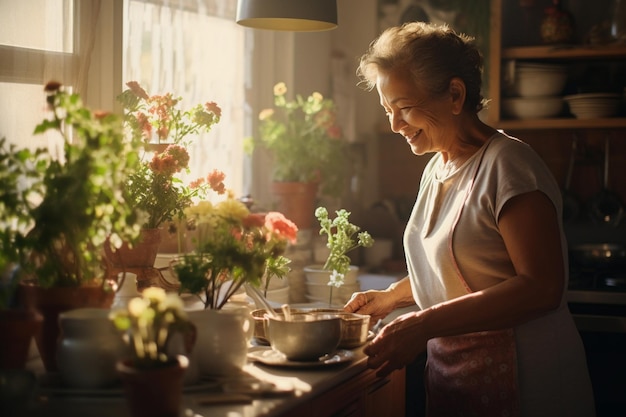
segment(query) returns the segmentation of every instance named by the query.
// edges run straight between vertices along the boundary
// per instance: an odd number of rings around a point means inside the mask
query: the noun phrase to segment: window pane
[[[0,0],[0,44],[16,47],[21,47],[49,51],[73,53],[73,32],[68,29],[73,27],[74,0],[42,0],[32,1]]]
[[[0,138],[5,137],[9,143],[15,144],[19,147],[28,148],[49,147],[52,152],[58,156],[61,149],[62,143],[60,136],[50,133],[37,135],[33,134],[35,128],[44,118],[49,116],[46,111],[44,85],[18,84],[0,82]],[[18,113],[13,109],[22,109]]]
[[[186,9],[177,5],[185,2],[174,2],[169,7],[147,2],[133,0],[128,2],[124,39],[124,81],[138,81],[150,95],[170,93],[182,97],[181,108],[185,110],[199,103],[216,102],[222,109],[221,121],[209,132],[198,137],[190,148],[191,162],[191,173],[189,180],[205,176],[215,168],[225,172],[227,186],[241,196],[243,168],[243,139],[244,67],[246,51],[244,47],[244,29],[235,23],[234,17],[222,18],[209,15],[211,8]],[[216,0],[210,3],[223,3],[222,11],[232,6],[231,0]]]

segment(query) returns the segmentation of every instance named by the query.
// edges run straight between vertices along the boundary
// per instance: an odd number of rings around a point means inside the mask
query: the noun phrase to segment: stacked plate
[[[621,97],[619,94],[607,93],[587,93],[565,96],[564,98],[568,105],[571,113],[578,119],[589,119],[609,117],[615,116],[619,111]]]
[[[561,65],[534,63],[517,63],[512,60],[507,72],[503,78],[503,89],[510,98],[503,99],[502,106],[503,110],[508,116],[520,119],[527,119],[551,117],[559,115],[563,108],[563,100],[561,95],[567,80],[567,68]]]

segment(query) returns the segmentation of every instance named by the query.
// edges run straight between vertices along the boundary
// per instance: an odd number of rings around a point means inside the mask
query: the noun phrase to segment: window
[[[183,108],[208,101],[215,101],[222,109],[222,119],[210,132],[197,139],[192,150],[192,180],[215,168],[222,170],[227,174],[227,183],[239,196],[249,191],[252,176],[242,146],[243,137],[251,134],[253,123],[253,84],[257,82],[261,73],[269,80],[265,85],[272,86],[274,81],[269,71],[251,71],[253,54],[264,41],[267,45],[274,42],[274,35],[240,27],[234,22],[236,0],[50,0],[26,1],[0,0],[0,91],[0,136],[17,145],[32,147],[58,145],[52,138],[32,135],[35,125],[45,116],[43,86],[50,80],[56,80],[78,92],[90,107],[122,112],[114,97],[123,90],[125,82],[132,80],[139,81],[149,94],[171,92],[182,97]],[[265,60],[271,62],[270,56],[265,54]]]

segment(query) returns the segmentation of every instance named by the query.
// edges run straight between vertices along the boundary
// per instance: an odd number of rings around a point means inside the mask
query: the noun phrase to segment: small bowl
[[[338,347],[341,336],[341,320],[338,315],[324,314],[305,314],[294,314],[290,321],[284,320],[284,316],[278,318],[268,317],[267,333],[272,349],[281,353],[290,361],[317,361],[320,357],[334,352]]]
[[[531,119],[553,117],[559,115],[563,109],[563,97],[531,97],[529,98],[513,98],[503,99],[502,103],[504,112],[509,116],[520,119]]]

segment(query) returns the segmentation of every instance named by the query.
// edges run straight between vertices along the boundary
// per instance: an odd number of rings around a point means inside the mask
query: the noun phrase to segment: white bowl
[[[568,104],[570,112],[578,119],[589,119],[615,116],[618,112],[621,98],[620,94],[604,93],[587,93],[565,96],[564,99]]]
[[[503,99],[502,106],[504,113],[511,117],[521,119],[531,119],[553,117],[558,115],[562,112],[563,106],[563,99],[560,97],[528,97],[524,98],[511,98]]]
[[[504,78],[504,88],[505,92],[508,96],[527,97],[547,97],[560,95],[564,89],[567,79],[567,68],[559,65],[524,63],[520,63],[515,66],[515,68],[509,76]]]

